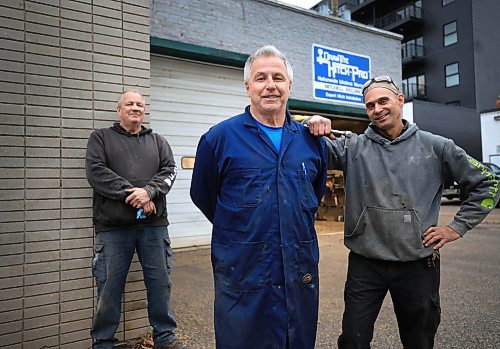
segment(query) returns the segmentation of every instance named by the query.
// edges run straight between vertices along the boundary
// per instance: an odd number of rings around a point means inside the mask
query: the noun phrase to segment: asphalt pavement
[[[442,318],[436,339],[435,348],[479,349],[500,348],[500,276],[499,272],[500,258],[500,209],[496,208],[487,219],[463,238],[447,245],[441,252],[441,296]],[[215,349],[213,322],[213,282],[209,248],[192,250],[174,250],[172,306],[178,323],[178,337],[195,349]],[[324,349],[337,348],[336,341],[340,333],[343,308],[343,290],[346,273],[348,250],[344,247],[342,237],[343,223],[322,221],[317,224],[320,247],[320,308],[316,349]],[[387,296],[375,326],[375,332],[372,349],[401,349],[396,320],[392,310],[391,298]],[[443,204],[440,217],[440,224],[449,222],[458,208],[458,204],[452,202]]]

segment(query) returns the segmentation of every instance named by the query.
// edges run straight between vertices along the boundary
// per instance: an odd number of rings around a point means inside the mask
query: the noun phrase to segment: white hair
[[[251,66],[256,59],[260,57],[277,57],[281,59],[285,65],[287,70],[288,79],[292,82],[293,80],[293,70],[289,62],[283,53],[280,52],[276,47],[271,45],[267,45],[260,48],[255,53],[248,57],[244,67],[244,82],[247,83],[250,78],[250,70]]]
[[[139,95],[143,101],[144,103],[145,101],[145,100],[143,96],[138,90],[134,89],[129,89],[127,90],[126,90],[121,94],[119,99],[117,103],[117,108],[120,108],[122,105],[124,101],[124,95],[127,93],[131,92],[135,93]]]

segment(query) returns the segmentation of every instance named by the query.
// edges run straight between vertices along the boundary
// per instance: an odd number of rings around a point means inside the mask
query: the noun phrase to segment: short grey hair
[[[285,65],[287,70],[288,79],[292,82],[293,80],[293,70],[289,62],[283,53],[279,51],[276,47],[271,45],[267,45],[260,48],[255,53],[248,57],[244,67],[244,82],[247,83],[250,78],[250,70],[251,66],[256,59],[260,57],[277,57],[281,59]]]
[[[138,90],[134,89],[129,89],[124,91],[123,91],[117,103],[117,108],[120,108],[122,105],[124,101],[124,95],[127,93],[132,92],[137,94],[140,95],[140,96],[144,103],[145,103],[145,99],[141,93]]]

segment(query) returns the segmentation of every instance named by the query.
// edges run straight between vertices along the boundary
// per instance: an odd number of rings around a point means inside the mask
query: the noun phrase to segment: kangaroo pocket
[[[264,262],[265,257],[264,252],[266,250],[264,242],[230,242],[224,245],[215,243],[212,243],[212,260],[216,282],[220,284],[225,288],[235,291],[257,291],[261,289],[265,286],[266,266]]]
[[[401,261],[418,259],[424,256],[423,236],[420,218],[414,209],[394,209],[370,206],[366,206],[363,211],[353,231],[345,234],[345,244],[353,251],[366,257],[387,260]]]
[[[145,216],[145,218],[137,219],[137,209],[130,205],[125,203],[125,201],[109,199],[95,192],[94,203],[94,220],[104,225],[111,226],[118,226],[135,224],[141,221],[146,222],[153,221],[161,217],[166,217],[166,200],[165,195],[160,194],[152,200],[156,208],[156,213]],[[142,187],[146,185],[148,181],[146,180],[131,180],[130,182],[137,187]]]

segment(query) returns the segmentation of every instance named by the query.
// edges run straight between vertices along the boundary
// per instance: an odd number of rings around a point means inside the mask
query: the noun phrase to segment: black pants
[[[416,261],[406,262],[391,262],[366,258],[351,252],[349,256],[348,272],[344,295],[345,307],[342,326],[342,333],[338,341],[338,349],[369,349],[373,337],[374,325],[387,292],[390,292],[399,328],[399,333],[404,349],[431,349],[434,345],[434,339],[440,320],[439,286],[440,278],[439,259],[430,257]]]

